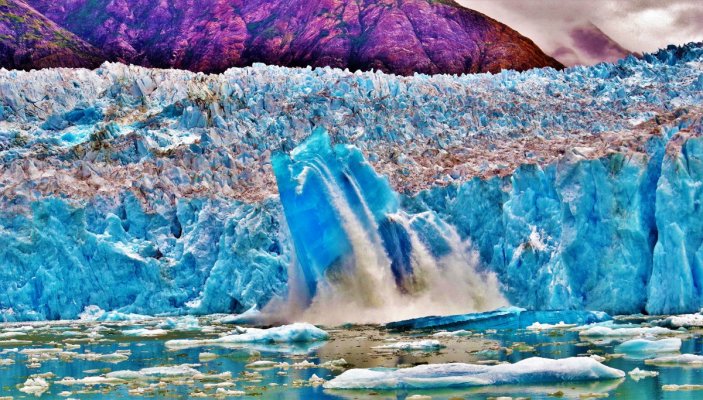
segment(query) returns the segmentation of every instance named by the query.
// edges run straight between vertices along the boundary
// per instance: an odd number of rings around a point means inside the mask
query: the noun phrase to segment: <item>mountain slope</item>
[[[419,72],[432,74],[439,73],[495,72],[503,69],[523,70],[543,66],[561,67],[559,63],[545,54],[531,41],[510,28],[482,14],[462,7],[452,1],[422,0],[207,0],[196,2],[192,0],[75,0],[64,2],[49,0],[29,0],[30,4],[60,25],[105,51],[109,60],[155,67],[173,67],[197,71],[218,72],[234,66],[245,66],[257,62],[287,66],[328,66],[361,70],[375,69],[405,75]]]
[[[567,66],[580,65],[591,65],[601,62],[615,62],[630,55],[638,56],[638,54],[629,51],[605,33],[598,27],[591,23],[579,25],[572,28],[569,34],[570,44],[565,44],[557,48],[551,55]]]
[[[74,35],[58,26],[21,1],[17,0],[0,0],[0,65],[6,68],[23,69],[50,67],[96,67],[102,62],[103,58],[98,50]]]

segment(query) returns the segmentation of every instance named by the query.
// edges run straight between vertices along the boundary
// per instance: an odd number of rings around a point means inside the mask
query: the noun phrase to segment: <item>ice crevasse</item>
[[[611,64],[557,71],[549,69],[491,75],[397,77],[380,73],[353,73],[331,69],[290,69],[260,65],[208,75],[106,64],[96,70],[0,71],[0,314],[4,320],[76,318],[86,306],[137,314],[238,313],[289,294],[289,266],[309,302],[330,277],[344,279],[357,269],[360,244],[371,246],[366,254],[386,269],[365,271],[407,295],[421,294],[434,284],[429,270],[454,272],[455,265],[467,265],[470,277],[459,274],[461,284],[476,285],[495,281],[496,293],[513,305],[536,310],[568,309],[667,314],[697,311],[703,304],[702,142],[703,48],[697,43]],[[486,310],[491,301],[478,297],[472,307]]]

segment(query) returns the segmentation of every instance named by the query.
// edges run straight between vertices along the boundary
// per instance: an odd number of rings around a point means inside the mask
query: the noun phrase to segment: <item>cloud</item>
[[[513,0],[457,0],[460,4],[483,13],[510,26],[533,40],[547,53],[568,58],[562,61],[568,64],[579,63],[593,63],[607,59],[613,56],[615,50],[619,47],[636,52],[650,52],[670,44],[681,44],[693,41],[703,41],[703,11],[700,0],[635,0],[631,1],[609,0],[582,1],[578,0],[543,0],[535,1]],[[589,33],[591,43],[608,38],[613,40],[608,44],[609,50],[604,49],[601,57],[593,47],[583,47],[583,30],[593,26],[605,36],[596,40],[593,29]]]

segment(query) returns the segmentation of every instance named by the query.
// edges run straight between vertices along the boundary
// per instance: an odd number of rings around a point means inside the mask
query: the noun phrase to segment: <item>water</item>
[[[327,342],[292,345],[272,345],[250,344],[225,347],[215,346],[173,350],[165,346],[166,340],[212,338],[231,331],[234,327],[214,322],[214,317],[199,318],[199,324],[180,327],[191,330],[166,329],[160,337],[135,337],[124,334],[127,330],[137,328],[154,329],[164,321],[157,319],[142,323],[55,322],[34,324],[32,330],[24,331],[16,329],[29,324],[1,325],[0,360],[14,360],[12,364],[0,366],[0,387],[2,395],[17,398],[38,398],[19,390],[28,377],[43,374],[50,387],[39,398],[114,399],[165,398],[186,399],[195,397],[216,398],[217,390],[243,391],[245,395],[268,399],[401,399],[418,394],[430,396],[434,399],[486,399],[499,396],[528,397],[534,399],[606,397],[624,399],[701,399],[703,391],[664,391],[661,386],[669,384],[703,384],[703,368],[645,365],[644,361],[625,356],[611,358],[617,342],[607,344],[582,340],[577,332],[566,329],[536,332],[526,330],[489,332],[457,337],[432,337],[432,332],[391,332],[378,325],[359,325],[327,329],[331,336]],[[580,384],[477,387],[470,390],[402,391],[331,391],[311,384],[310,379],[313,375],[328,380],[350,367],[406,367],[426,363],[458,362],[491,364],[499,362],[514,362],[533,356],[559,358],[596,354],[607,357],[606,365],[628,372],[635,368],[658,371],[660,375],[635,381],[629,376],[623,379]],[[111,371],[189,364],[203,376],[158,377],[113,385],[62,385],[57,383],[66,377],[80,378],[103,375]],[[415,341],[429,338],[438,340],[447,347],[430,351],[379,350],[372,347],[387,345],[396,341]],[[676,335],[684,340],[681,353],[703,354],[702,331],[692,331]],[[125,354],[128,358],[118,362],[92,361],[79,358],[88,353],[103,354]],[[262,360],[293,365],[297,363],[303,368],[252,368],[249,363]],[[321,367],[322,363],[343,359],[348,363],[343,368]],[[59,348],[62,354],[42,350],[37,354],[28,354],[27,350]]]

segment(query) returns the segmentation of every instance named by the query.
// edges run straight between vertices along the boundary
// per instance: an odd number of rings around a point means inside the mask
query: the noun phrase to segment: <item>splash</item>
[[[455,229],[442,221],[432,211],[411,215],[400,210],[398,196],[383,177],[379,176],[364,159],[359,150],[351,146],[338,145],[333,148],[325,131],[319,130],[288,155],[279,153],[272,159],[287,222],[295,247],[296,261],[291,274],[290,288],[292,303],[285,312],[291,317],[322,324],[357,323],[378,323],[426,315],[443,315],[487,310],[507,304],[500,291],[495,275],[479,269],[478,257],[468,242],[462,241]]]

